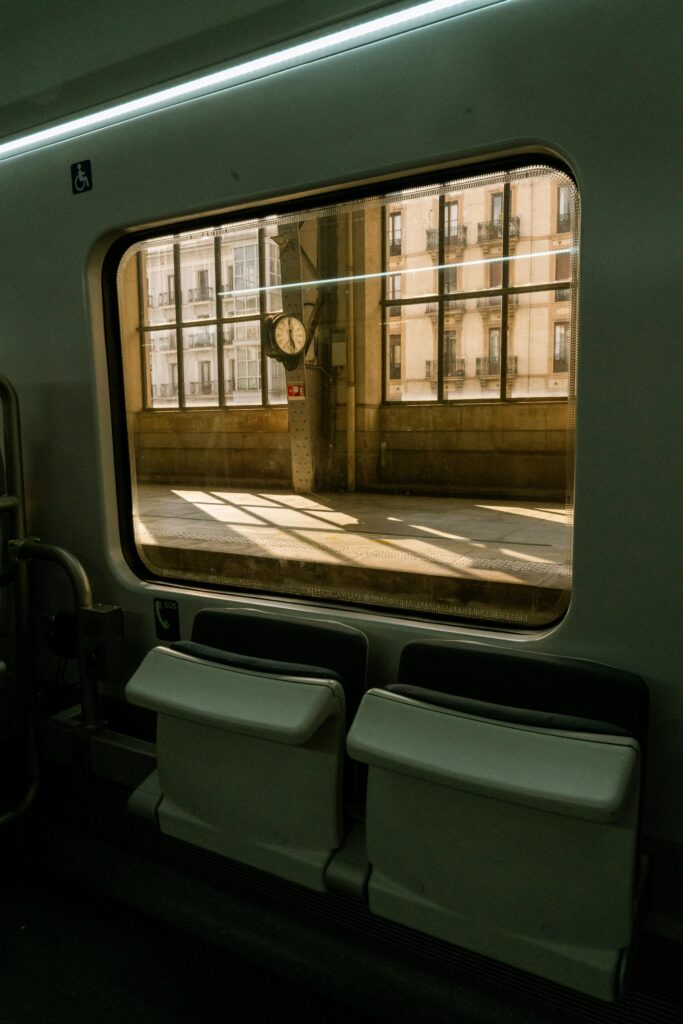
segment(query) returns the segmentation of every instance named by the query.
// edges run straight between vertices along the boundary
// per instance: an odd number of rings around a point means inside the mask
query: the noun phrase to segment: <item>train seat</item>
[[[366,693],[347,739],[349,754],[369,766],[366,829],[371,873],[368,888],[369,906],[374,913],[602,999],[611,1001],[619,994],[632,936],[638,879],[638,825],[642,750],[647,727],[647,689],[638,677],[582,662],[527,655],[516,657],[494,651],[429,642],[409,645],[403,653],[397,683],[383,690],[373,689]]]
[[[192,642],[238,654],[256,657],[272,657],[284,662],[322,666],[336,674],[344,687],[347,723],[352,721],[365,688],[368,651],[367,637],[361,630],[333,620],[317,619],[310,621],[289,614],[267,610],[219,609],[203,609],[195,615],[191,637]]]
[[[325,868],[343,840],[344,818],[342,792],[347,692],[353,700],[364,682],[367,641],[361,632],[334,623],[310,624],[259,613],[212,613],[198,614],[192,636],[215,642],[213,646],[195,639],[152,649],[127,685],[127,700],[157,712],[157,772],[133,794],[132,803],[153,799],[160,829],[164,833],[319,891],[325,890]],[[288,623],[287,644],[282,644],[290,660],[282,659],[277,637]],[[341,672],[342,638],[349,637],[351,651]],[[329,647],[323,642],[329,626]],[[258,649],[265,657],[250,652]]]

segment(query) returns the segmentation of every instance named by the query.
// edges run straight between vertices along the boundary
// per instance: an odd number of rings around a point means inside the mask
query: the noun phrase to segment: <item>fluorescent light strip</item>
[[[449,269],[458,267],[483,265],[497,263],[517,261],[542,257],[550,255],[569,254],[578,251],[576,247],[568,247],[531,253],[466,261],[458,263],[437,264],[432,267],[421,267],[336,277],[332,278],[256,287],[252,288],[228,291],[219,291],[218,296],[225,297],[254,295],[269,292],[277,292],[290,289],[315,287],[348,283],[430,272],[434,270]],[[555,283],[551,282],[548,289],[557,287]]]
[[[80,134],[96,127],[101,126],[190,97],[204,91],[227,85],[259,72],[272,70],[325,52],[341,45],[362,40],[367,38],[430,16],[448,12],[473,0],[429,0],[398,12],[387,15],[296,45],[172,87],[49,127],[0,144],[0,159],[19,152]]]

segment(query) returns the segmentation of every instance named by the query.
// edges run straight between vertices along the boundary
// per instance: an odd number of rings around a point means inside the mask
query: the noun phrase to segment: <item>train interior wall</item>
[[[397,180],[417,170],[475,164],[526,152],[560,161],[575,175],[582,201],[579,334],[575,454],[567,457],[568,406],[553,403],[421,408],[368,402],[358,415],[358,481],[368,491],[389,489],[396,478],[418,493],[487,494],[493,473],[497,496],[557,499],[574,473],[573,581],[569,610],[552,628],[527,633],[336,606],[334,619],[361,628],[369,638],[368,680],[380,688],[396,679],[401,650],[410,640],[433,639],[598,663],[640,675],[650,690],[651,718],[642,812],[643,847],[651,863],[644,927],[650,942],[635,998],[624,1010],[566,1001],[554,988],[535,989],[518,1013],[485,978],[476,995],[463,983],[454,997],[450,953],[437,943],[413,957],[402,933],[373,935],[395,952],[369,957],[375,973],[352,980],[363,942],[337,906],[336,939],[315,945],[320,911],[284,891],[260,890],[258,928],[295,935],[297,981],[305,987],[307,964],[321,988],[345,1003],[340,978],[351,987],[356,1012],[380,977],[396,1019],[446,1020],[456,997],[475,1020],[532,1019],[554,1006],[555,1019],[673,1020],[681,1005],[680,944],[683,939],[683,810],[676,782],[683,772],[680,478],[674,471],[683,433],[678,395],[679,321],[674,309],[680,214],[666,198],[678,194],[675,97],[679,95],[678,4],[660,0],[646,19],[637,4],[506,0],[326,55],[207,95],[8,156],[0,153],[0,335],[1,369],[20,394],[29,534],[72,551],[86,567],[98,600],[124,609],[126,647],[123,667],[99,686],[119,708],[127,681],[158,640],[153,599],[177,601],[181,637],[189,638],[196,612],[207,607],[271,608],[304,620],[329,613],[307,603],[140,580],[122,554],[112,409],[122,395],[110,389],[110,323],[102,306],[102,273],[111,245],[133,232],[369,181]],[[246,17],[237,7],[172,5],[162,22],[138,7],[86,8],[79,19],[56,25],[57,12],[34,0],[8,28],[10,59],[4,63],[0,132],[5,139],[230,61],[404,4],[261,3]],[[175,921],[264,963],[276,953],[258,944],[240,890],[229,895],[220,864],[154,848],[143,822],[131,823],[124,800],[149,768],[146,742],[130,735],[100,749],[100,791],[91,804],[77,767],[82,748],[62,721],[43,740],[48,757],[39,823],[20,832],[36,869],[131,901],[172,928]],[[141,403],[129,414],[141,481],[287,486],[292,480],[286,408],[170,412],[144,410]],[[54,691],[55,655],[47,649],[45,619],[71,604],[71,593],[53,566],[32,565],[29,578],[39,692]],[[93,192],[73,195],[69,168],[87,158],[93,166]],[[8,768],[23,761],[24,733],[9,724],[2,734]],[[320,486],[341,486],[344,468],[318,454]],[[341,400],[330,412],[342,453],[347,412]],[[8,720],[16,712],[15,676],[3,681]],[[182,902],[183,870],[192,876],[193,909]],[[457,967],[461,979],[480,968],[465,958]],[[421,1010],[414,995],[422,986],[433,994]],[[4,851],[10,872],[18,869],[11,841]],[[226,914],[244,926],[226,938]],[[327,956],[344,961],[336,980]],[[10,805],[22,786],[12,783],[5,794]],[[122,945],[116,921],[111,948]],[[133,865],[126,878],[125,842]]]

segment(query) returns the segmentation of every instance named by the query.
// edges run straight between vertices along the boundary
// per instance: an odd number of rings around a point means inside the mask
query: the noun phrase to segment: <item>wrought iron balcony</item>
[[[568,288],[561,289],[555,289],[555,302],[565,302],[570,301],[571,295],[571,290]]]
[[[445,229],[444,234],[444,244],[446,247],[453,246],[467,246],[467,225],[453,225]],[[438,250],[440,233],[438,228],[426,228],[426,248],[430,253],[434,253]]]
[[[444,370],[445,379],[454,378],[463,378],[465,374],[466,361],[464,357],[459,357],[451,360],[446,360],[446,364]]]
[[[476,357],[476,377],[500,377],[501,363],[499,359],[495,359],[487,356]],[[514,355],[507,356],[507,375],[509,379],[517,376],[518,366],[518,357]]]
[[[200,334],[196,334],[187,338],[187,349],[193,349],[215,347],[215,337],[209,332],[203,332]]]
[[[217,382],[213,381],[206,382],[198,381],[193,381],[189,382],[185,381],[185,390],[186,396],[191,397],[201,396],[208,397],[217,397],[218,393]]]
[[[158,294],[158,298],[157,305],[160,306],[174,305],[175,301],[175,295],[173,291],[167,291]]]
[[[455,316],[460,317],[466,311],[466,304],[465,300],[459,300],[447,299],[444,304],[444,313],[446,320]],[[429,302],[425,304],[425,312],[427,315],[434,316],[438,315],[439,304],[435,302]]]
[[[154,353],[171,351],[175,351],[176,347],[176,344],[174,339],[167,337],[153,337],[151,343],[151,351]]]
[[[446,379],[459,378],[463,378],[465,374],[466,361],[464,357],[461,357],[450,360],[446,360],[444,371],[444,376]],[[437,360],[426,360],[425,365],[425,380],[437,380]]]
[[[503,239],[503,220],[500,218],[494,221],[482,222],[478,222],[478,243],[480,244]],[[520,237],[520,220],[519,216],[511,216],[509,223],[509,238],[515,240]]]
[[[502,295],[492,295],[490,296],[479,296],[476,301],[478,310],[493,312],[502,308]],[[515,307],[518,305],[519,298],[516,293],[508,294],[508,308]]]
[[[178,397],[178,384],[168,383],[166,384],[153,384],[152,389],[152,397],[155,399],[165,399]]]
[[[394,239],[389,241],[389,253],[390,257],[400,256],[402,252],[402,244],[400,239]]]
[[[467,242],[467,226],[463,224],[459,225],[452,225],[444,229],[444,242],[446,246],[466,246]]]
[[[190,302],[211,301],[213,297],[213,288],[209,286],[201,287],[188,289],[187,296],[187,301]]]

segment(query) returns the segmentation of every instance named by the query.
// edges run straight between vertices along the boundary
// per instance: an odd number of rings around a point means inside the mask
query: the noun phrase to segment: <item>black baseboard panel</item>
[[[321,895],[162,835],[151,822],[125,814],[126,789],[99,781],[81,805],[68,807],[45,801],[22,831],[23,858],[33,861],[34,868],[136,909],[168,927],[209,943],[294,987],[302,987],[347,1010],[354,1018],[430,1024],[580,1024],[678,1024],[681,1018],[681,945],[668,939],[644,934],[638,951],[630,993],[617,1005],[606,1004],[376,917],[358,898],[336,893]]]

